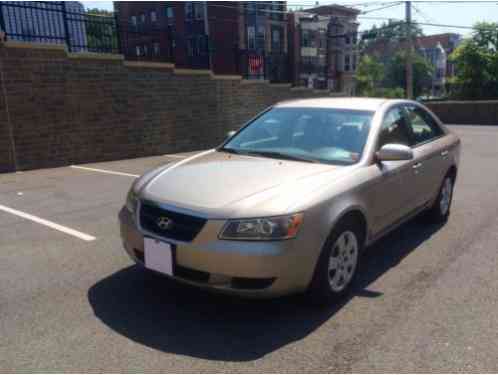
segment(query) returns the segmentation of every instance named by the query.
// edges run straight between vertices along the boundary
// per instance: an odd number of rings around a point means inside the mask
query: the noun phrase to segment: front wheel
[[[454,180],[450,174],[446,175],[440,188],[438,196],[434,204],[429,211],[429,215],[432,220],[436,222],[442,222],[446,221],[449,217],[453,194],[453,185]]]
[[[346,222],[334,229],[325,244],[317,264],[313,278],[308,291],[313,301],[321,304],[326,303],[346,293],[351,285],[357,272],[360,254],[363,241],[359,233],[354,224]]]

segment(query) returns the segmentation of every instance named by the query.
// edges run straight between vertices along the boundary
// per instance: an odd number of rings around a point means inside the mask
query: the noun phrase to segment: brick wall
[[[19,170],[164,154],[202,149],[215,146],[223,140],[227,131],[236,128],[266,107],[278,101],[291,98],[324,96],[329,93],[302,89],[294,89],[289,86],[245,81],[235,76],[214,76],[208,71],[185,71],[168,64],[123,62],[121,55],[68,55],[62,46],[9,43],[0,46],[0,57],[14,138]],[[15,170],[9,139],[4,95],[0,91],[0,172]]]
[[[489,101],[459,101],[431,102],[425,103],[444,123],[451,124],[462,124],[485,125],[498,125],[498,100],[491,100]]]

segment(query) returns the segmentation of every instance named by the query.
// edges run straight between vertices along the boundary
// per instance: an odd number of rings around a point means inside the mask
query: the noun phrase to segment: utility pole
[[[406,61],[406,95],[407,99],[413,99],[413,50],[411,16],[411,1],[405,1],[406,31],[407,52]]]

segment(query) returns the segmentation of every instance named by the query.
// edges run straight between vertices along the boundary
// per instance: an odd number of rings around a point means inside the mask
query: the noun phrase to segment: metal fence
[[[247,79],[256,79],[267,80],[273,83],[285,83],[289,82],[289,64],[288,55],[280,53],[267,53],[263,51],[237,50],[238,52],[239,61],[238,74]]]
[[[81,3],[69,1],[37,2],[0,1],[0,27],[4,32],[7,40],[11,40],[42,43],[66,44],[70,52],[119,53],[120,44],[116,19],[112,16],[105,16],[86,14]]]
[[[240,50],[235,43],[230,44],[219,40],[215,44],[207,35],[201,34],[187,36],[176,33],[174,27],[133,23],[120,19],[115,15],[98,15],[85,12],[81,3],[74,1],[0,1],[0,28],[5,34],[7,40],[41,43],[66,44],[69,52],[86,52],[123,54],[127,60],[134,60],[168,62],[175,62],[175,55],[183,55],[181,64],[194,69],[209,69],[213,64],[223,72],[230,71],[249,79],[264,79],[273,82],[289,82],[289,66],[288,55],[281,53],[268,53],[263,50]]]

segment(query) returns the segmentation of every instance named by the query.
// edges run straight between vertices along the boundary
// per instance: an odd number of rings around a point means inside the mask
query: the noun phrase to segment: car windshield
[[[222,151],[244,154],[257,155],[276,158],[344,165],[354,164],[360,160],[370,128],[370,124],[374,113],[369,111],[320,108],[280,108],[276,107],[266,112],[254,120],[222,146]]]

